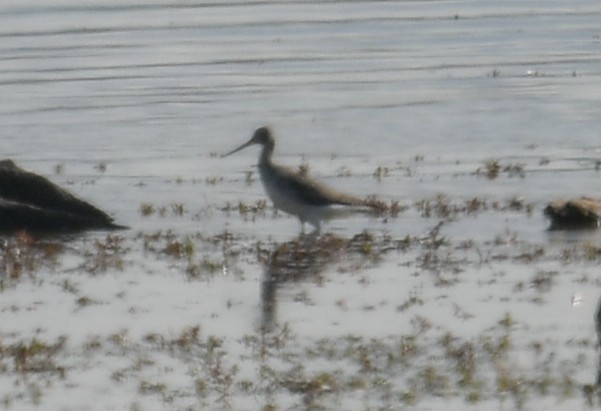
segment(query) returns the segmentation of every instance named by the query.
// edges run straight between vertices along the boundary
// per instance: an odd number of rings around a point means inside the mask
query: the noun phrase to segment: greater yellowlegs
[[[361,199],[353,196],[338,192],[311,178],[296,172],[286,167],[273,163],[272,158],[275,145],[275,140],[269,127],[261,127],[255,131],[251,139],[237,148],[221,157],[225,157],[237,152],[251,145],[257,144],[262,146],[258,166],[261,179],[267,193],[276,208],[296,216],[300,219],[303,230],[304,223],[308,222],[315,227],[315,231],[319,233],[321,221],[331,216],[335,211],[331,208],[336,205],[349,206],[378,207],[377,202]]]

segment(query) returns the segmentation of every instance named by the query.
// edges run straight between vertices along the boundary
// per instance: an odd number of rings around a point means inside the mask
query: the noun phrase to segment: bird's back
[[[271,198],[275,203],[274,195],[282,195],[287,196],[293,201],[311,206],[320,206],[341,205],[358,206],[367,205],[364,200],[338,192],[318,181],[314,179],[300,174],[288,168],[277,165],[271,164],[268,166],[260,166],[260,172],[267,191]]]

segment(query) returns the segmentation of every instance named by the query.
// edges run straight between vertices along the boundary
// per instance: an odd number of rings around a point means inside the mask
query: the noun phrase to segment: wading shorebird
[[[301,222],[301,230],[304,231],[304,223],[308,222],[315,228],[315,232],[320,232],[320,222],[338,213],[332,206],[345,206],[381,208],[383,204],[374,200],[366,200],[338,192],[314,179],[298,173],[286,167],[273,163],[272,157],[275,146],[275,140],[269,127],[261,127],[255,131],[251,139],[237,148],[222,156],[226,157],[254,144],[262,146],[258,164],[259,172],[265,190],[276,208],[290,214],[297,216]]]

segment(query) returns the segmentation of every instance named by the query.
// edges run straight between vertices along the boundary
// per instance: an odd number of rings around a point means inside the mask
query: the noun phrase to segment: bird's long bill
[[[227,153],[222,155],[221,158],[223,158],[233,154],[253,144],[253,142],[254,141],[250,140],[249,141],[243,144],[237,148]]]

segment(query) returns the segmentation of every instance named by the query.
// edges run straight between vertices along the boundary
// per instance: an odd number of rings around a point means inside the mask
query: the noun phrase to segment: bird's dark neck
[[[259,162],[259,166],[261,167],[268,166],[272,164],[272,157],[274,149],[275,144],[272,142],[268,142],[268,143],[264,145],[260,156]]]

